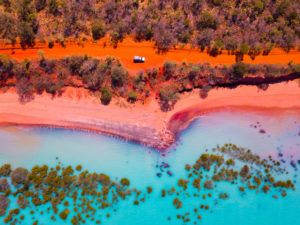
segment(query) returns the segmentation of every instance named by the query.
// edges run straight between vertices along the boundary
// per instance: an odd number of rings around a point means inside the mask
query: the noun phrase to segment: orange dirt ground
[[[48,48],[47,44],[39,43],[38,42],[34,48],[24,50],[17,46],[13,48],[10,45],[0,44],[0,54],[4,54],[18,60],[29,59],[34,59],[39,57],[39,51],[43,51],[45,57],[52,58],[61,58],[70,55],[81,55],[86,54],[90,56],[101,58],[108,56],[113,56],[119,58],[123,64],[129,71],[134,73],[143,69],[161,66],[166,61],[184,62],[183,61],[195,63],[201,63],[208,62],[214,65],[219,64],[231,64],[235,62],[235,55],[229,55],[224,50],[223,54],[216,57],[210,57],[206,52],[201,53],[198,49],[190,49],[187,47],[174,49],[165,54],[157,54],[153,42],[136,42],[130,38],[126,38],[123,42],[119,44],[117,48],[113,48],[106,39],[99,41],[96,43],[89,41],[85,42],[83,46],[73,42],[68,42],[64,48],[57,44],[51,49]],[[255,60],[251,60],[249,56],[244,56],[244,62],[251,63],[286,64],[292,61],[295,63],[300,63],[300,51],[292,50],[289,54],[280,49],[275,49],[267,56],[257,56]],[[132,61],[134,55],[145,56],[147,61],[143,64],[134,64]],[[108,43],[105,48],[105,43]]]

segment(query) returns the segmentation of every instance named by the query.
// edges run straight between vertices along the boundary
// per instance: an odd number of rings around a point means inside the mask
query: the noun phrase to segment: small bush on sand
[[[134,91],[133,90],[129,92],[128,95],[127,101],[131,103],[133,103],[137,101],[138,94]]]
[[[176,87],[172,85],[165,87],[161,89],[159,94],[161,110],[164,111],[168,111],[172,109],[176,103],[179,97],[178,95],[178,91]]]
[[[29,79],[25,77],[17,81],[16,86],[17,92],[20,98],[20,101],[23,103],[31,101],[34,97],[34,89],[33,85]]]
[[[108,105],[110,102],[112,98],[112,94],[110,89],[106,87],[103,87],[101,90],[101,97],[100,99],[102,104],[104,105]]]

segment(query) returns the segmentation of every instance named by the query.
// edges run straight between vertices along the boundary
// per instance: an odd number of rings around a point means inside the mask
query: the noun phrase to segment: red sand
[[[38,52],[43,51],[45,56],[49,58],[61,58],[70,55],[86,54],[90,56],[101,58],[108,56],[113,56],[119,58],[125,67],[131,72],[136,72],[143,69],[160,66],[166,61],[168,61],[200,63],[208,62],[215,65],[218,64],[231,64],[235,62],[235,56],[229,55],[225,53],[216,57],[212,57],[195,49],[189,49],[188,47],[171,50],[165,54],[157,54],[152,42],[141,42],[139,43],[135,42],[130,38],[126,38],[123,42],[119,44],[117,48],[115,49],[108,44],[107,47],[103,47],[104,40],[94,43],[91,41],[85,42],[83,47],[75,43],[67,43],[66,48],[62,48],[60,45],[56,45],[53,49],[49,49],[46,44],[37,44],[35,48],[23,50],[18,46],[13,49],[14,53],[13,55],[11,46],[0,44],[0,54],[6,54],[18,60],[38,58]],[[244,56],[244,61],[247,63],[258,63],[279,64],[286,64],[292,61],[296,63],[300,63],[300,51],[293,50],[288,54],[280,49],[275,49],[267,56],[257,56],[255,60],[251,60],[249,56]],[[134,64],[132,61],[134,55],[145,56],[146,58],[146,63],[142,64]]]
[[[300,93],[299,82],[290,82],[287,84],[283,83],[271,85],[267,91],[260,91],[254,86],[243,86],[232,90],[228,89],[211,90],[207,99],[200,99],[198,92],[185,93],[172,111],[166,113],[162,113],[157,102],[153,97],[146,105],[137,104],[131,105],[123,100],[114,99],[112,103],[108,106],[101,105],[97,96],[93,96],[86,90],[82,89],[68,88],[62,97],[53,98],[47,94],[36,96],[34,101],[24,104],[20,104],[15,90],[11,89],[5,93],[0,93],[0,124],[5,125],[9,124],[24,125],[63,127],[73,129],[90,130],[118,136],[162,149],[164,149],[174,142],[175,135],[189,124],[191,120],[200,115],[212,111],[224,109],[253,110],[268,113],[278,113],[284,111],[292,111],[300,114]],[[231,64],[235,62],[235,56],[224,54],[217,57],[211,57],[205,53],[201,53],[197,50],[191,50],[187,48],[174,50],[162,55],[157,54],[151,42],[136,43],[132,39],[128,38],[115,49],[110,46],[103,47],[104,40],[97,43],[86,42],[83,47],[73,43],[68,43],[66,48],[56,45],[53,49],[49,49],[45,44],[37,44],[36,48],[24,50],[17,48],[11,49],[8,45],[0,44],[0,54],[6,54],[18,60],[39,58],[38,51],[42,50],[47,58],[60,58],[68,55],[83,54],[101,58],[109,55],[119,58],[127,69],[131,72],[136,72],[142,69],[161,66],[166,60],[180,62],[184,61],[196,63],[208,62],[212,64]],[[300,51],[292,51],[288,54],[276,48],[267,56],[259,56],[253,61],[246,55],[244,60],[248,63],[272,63],[285,64],[291,61],[300,64]],[[146,56],[146,64],[135,64],[131,61],[134,55]]]
[[[51,98],[47,93],[41,96],[36,96],[34,101],[24,104],[19,103],[17,94],[11,89],[5,93],[0,94],[0,124],[4,125],[11,124],[62,127],[73,129],[91,130],[119,136],[129,140],[137,141],[147,145],[164,149],[173,143],[175,134],[185,127],[196,117],[208,112],[222,109],[237,109],[241,111],[246,110],[260,111],[266,113],[277,113],[285,111],[295,112],[300,116],[300,93],[299,82],[293,82],[271,85],[267,91],[258,90],[256,86],[242,86],[235,89],[222,89],[212,90],[206,99],[200,99],[197,91],[183,95],[172,111],[165,113],[160,111],[159,106],[155,99],[151,99],[146,105],[137,104],[132,106],[126,102],[115,100],[108,106],[104,106],[100,104],[98,98],[89,94],[86,90],[80,89],[68,88],[62,97]]]

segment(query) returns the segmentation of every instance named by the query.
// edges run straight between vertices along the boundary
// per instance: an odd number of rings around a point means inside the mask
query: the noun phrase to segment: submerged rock
[[[260,133],[264,134],[265,133],[267,132],[263,129],[260,129],[259,132]]]
[[[286,163],[286,161],[282,159],[281,158],[280,162],[285,163]]]
[[[170,165],[168,163],[162,162],[163,169],[164,168],[170,168]]]
[[[296,163],[293,159],[290,163],[290,164],[295,170],[297,167]]]
[[[172,172],[168,170],[167,173],[169,176],[173,176],[173,173]]]

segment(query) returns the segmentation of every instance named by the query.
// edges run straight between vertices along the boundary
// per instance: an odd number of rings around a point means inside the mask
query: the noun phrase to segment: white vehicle
[[[145,57],[138,56],[134,56],[133,58],[133,62],[136,63],[144,63],[145,61]]]

